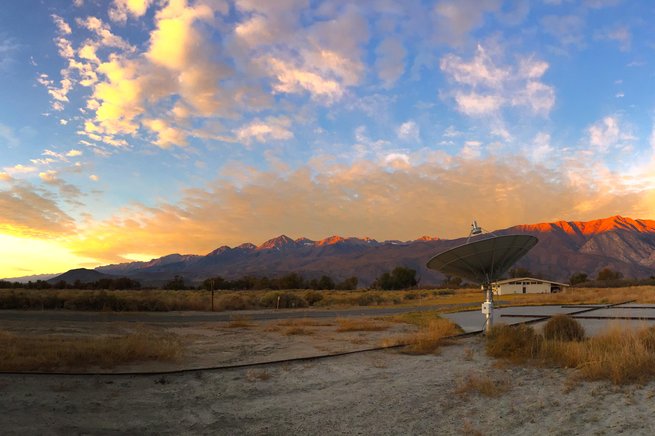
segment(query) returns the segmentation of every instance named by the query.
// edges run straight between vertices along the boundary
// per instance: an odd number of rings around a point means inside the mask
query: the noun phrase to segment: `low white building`
[[[519,294],[532,293],[554,293],[562,291],[569,286],[568,284],[528,277],[524,277],[522,278],[513,278],[499,281],[492,283],[492,290],[495,295]]]

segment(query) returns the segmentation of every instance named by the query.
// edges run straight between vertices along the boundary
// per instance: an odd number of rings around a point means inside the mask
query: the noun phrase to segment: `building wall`
[[[527,280],[523,281],[504,283],[498,285],[494,284],[493,287],[494,293],[498,295],[517,294],[523,293],[523,289],[525,286],[525,293],[551,293],[551,283],[545,282],[547,283]]]

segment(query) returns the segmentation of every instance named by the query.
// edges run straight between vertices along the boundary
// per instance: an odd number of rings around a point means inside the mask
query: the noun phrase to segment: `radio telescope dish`
[[[486,299],[482,306],[482,313],[486,316],[485,333],[490,331],[493,320],[493,296],[491,283],[498,280],[513,265],[538,243],[538,239],[530,235],[518,235],[492,236],[488,238],[470,242],[471,236],[478,235],[483,231],[474,220],[470,234],[466,244],[448,250],[436,255],[428,261],[427,268],[437,270],[446,275],[452,275],[476,282],[481,283]]]
[[[472,242],[450,249],[435,256],[428,261],[427,267],[441,272],[447,275],[452,275],[483,284],[487,282],[490,283],[499,279],[515,263],[537,244],[538,239],[530,235],[508,235],[504,236],[496,236]]]

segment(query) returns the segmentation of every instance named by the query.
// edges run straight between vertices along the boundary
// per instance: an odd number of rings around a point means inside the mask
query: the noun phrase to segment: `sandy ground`
[[[370,352],[303,362],[266,365],[250,368],[207,371],[161,376],[70,376],[0,375],[0,433],[5,434],[356,434],[654,434],[655,385],[616,387],[604,382],[574,382],[572,370],[505,366],[487,357],[483,351],[483,338],[462,339],[442,349],[439,355],[410,356],[391,350]],[[396,324],[386,331],[337,333],[335,325],[306,327],[314,334],[288,335],[285,326],[263,323],[237,328],[222,325],[180,326],[177,334],[187,337],[191,350],[182,363],[189,363],[206,351],[212,361],[225,363],[327,351],[363,347],[380,342],[380,336],[402,334],[408,326]],[[468,378],[489,378],[495,383],[497,396],[488,398],[473,387],[466,388]],[[84,331],[83,326],[60,326],[77,335]],[[116,326],[110,325],[107,332],[115,332]]]

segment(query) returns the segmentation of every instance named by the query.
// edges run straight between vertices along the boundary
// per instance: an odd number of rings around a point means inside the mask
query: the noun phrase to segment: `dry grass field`
[[[125,364],[154,361],[167,361],[174,362],[181,356],[182,346],[176,335],[163,334],[152,329],[141,329],[129,334],[105,336],[101,335],[80,336],[80,335],[18,334],[0,330],[0,371],[52,371],[56,370],[71,371],[81,370],[88,371],[94,368],[105,370]]]
[[[335,291],[289,290],[285,291],[215,291],[214,311],[269,309],[278,307],[278,296],[281,302],[278,308],[306,308],[310,307],[330,309],[367,306],[378,307],[398,306],[469,305],[472,309],[484,299],[480,289],[435,289],[431,290],[382,291],[375,290]],[[211,292],[194,290],[176,291],[152,290],[106,291],[72,290],[0,290],[0,309],[117,311],[211,311]],[[572,288],[557,294],[526,294],[506,295],[495,297],[505,305],[577,304],[582,303],[615,303],[634,299],[640,303],[655,303],[655,285],[620,288]]]

